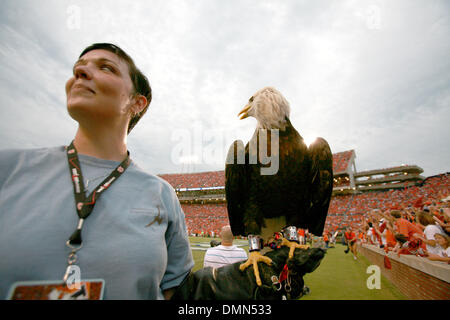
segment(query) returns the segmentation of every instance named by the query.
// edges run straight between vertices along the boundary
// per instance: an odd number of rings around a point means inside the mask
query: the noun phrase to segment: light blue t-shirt
[[[132,161],[127,170],[99,198],[90,216],[85,220],[82,231],[83,247],[77,254],[82,279],[105,279],[104,299],[163,299],[162,291],[179,285],[194,265],[186,230],[185,218],[173,188],[165,181],[158,177],[144,172]],[[70,249],[66,247],[66,241],[75,230],[78,222],[72,183],[64,147],[27,150],[0,150],[0,298],[5,299],[11,285],[16,281],[61,280],[65,272]],[[88,195],[120,162],[99,159],[79,154],[83,177],[88,181]]]

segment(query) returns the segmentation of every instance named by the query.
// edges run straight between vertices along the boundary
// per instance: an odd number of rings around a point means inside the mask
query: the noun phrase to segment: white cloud
[[[175,144],[172,133],[176,129],[192,133],[200,128],[210,132],[211,138],[191,143],[201,147],[218,159],[221,149],[225,154],[231,142],[237,138],[247,141],[252,135],[255,125],[254,119],[238,120],[237,114],[254,92],[264,86],[273,85],[283,93],[291,104],[291,120],[303,136],[312,138],[318,134],[328,140],[334,152],[356,149],[358,169],[371,169],[406,163],[416,164],[424,168],[426,176],[448,171],[450,152],[445,143],[448,136],[450,65],[448,61],[450,31],[449,6],[446,1],[282,1],[230,1],[187,1],[2,1],[0,39],[0,148],[19,147],[36,147],[69,143],[77,126],[65,110],[64,84],[80,51],[92,42],[114,42],[128,52],[150,80],[154,95],[149,111],[129,136],[129,146],[134,158],[143,167],[155,173],[175,172],[185,170],[221,170],[220,161],[203,161],[190,167],[177,165],[171,158]],[[202,155],[187,155],[203,159]]]

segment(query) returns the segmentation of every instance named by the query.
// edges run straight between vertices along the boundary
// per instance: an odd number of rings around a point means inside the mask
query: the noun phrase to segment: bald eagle
[[[245,149],[242,140],[236,140],[229,148],[225,169],[225,189],[230,226],[234,235],[259,235],[266,240],[275,233],[288,226],[307,229],[314,235],[322,235],[331,197],[333,181],[332,162],[332,153],[326,140],[318,138],[307,148],[302,137],[292,125],[289,119],[290,109],[288,101],[274,87],[265,87],[254,94],[239,115],[241,120],[251,116],[257,119],[257,127]],[[253,264],[255,274],[258,285],[261,285],[257,265],[259,261],[270,264],[271,260],[257,252],[251,252],[248,261],[240,266],[242,270]],[[283,244],[291,247],[291,257],[295,248],[308,248],[283,239]]]

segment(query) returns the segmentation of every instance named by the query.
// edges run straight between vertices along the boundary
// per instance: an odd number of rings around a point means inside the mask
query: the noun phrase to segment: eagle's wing
[[[230,147],[227,156],[225,168],[225,189],[228,213],[231,230],[234,235],[245,235],[244,214],[248,196],[248,184],[246,158],[249,156],[245,154],[245,148],[241,140],[236,140]]]
[[[325,222],[327,215],[331,197],[333,185],[333,163],[331,150],[326,140],[322,138],[318,138],[315,142],[310,145],[308,151],[311,158],[311,186],[310,190],[311,200],[311,205],[308,214],[308,224],[310,232],[316,235],[322,235]]]

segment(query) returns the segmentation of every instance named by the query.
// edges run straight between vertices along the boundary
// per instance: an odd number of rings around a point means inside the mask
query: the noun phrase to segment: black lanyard
[[[120,176],[128,167],[131,162],[128,150],[127,153],[127,157],[95,188],[90,195],[86,197],[84,183],[78,156],[76,149],[72,141],[70,145],[67,149],[67,155],[70,173],[72,179],[77,213],[79,217],[77,228],[68,240],[68,244],[73,245],[81,246],[82,243],[81,232],[84,220],[89,216],[94,208],[96,202],[103,192],[109,188]]]

